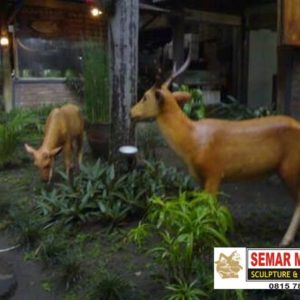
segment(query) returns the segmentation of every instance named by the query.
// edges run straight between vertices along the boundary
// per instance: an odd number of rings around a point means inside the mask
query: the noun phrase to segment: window
[[[50,39],[34,38],[27,38],[19,38],[16,40],[17,48],[17,60],[18,76],[24,78],[47,78],[51,77],[58,78],[63,78],[72,75],[76,76],[77,74],[81,73],[81,52],[82,42],[59,39],[48,40]]]

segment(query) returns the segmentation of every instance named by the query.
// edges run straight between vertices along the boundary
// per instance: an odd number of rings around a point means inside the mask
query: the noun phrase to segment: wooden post
[[[173,38],[173,60],[176,64],[177,67],[181,66],[184,60],[184,29],[183,14],[181,19],[177,17],[172,18]]]
[[[3,47],[2,51],[3,75],[3,94],[5,110],[7,112],[11,110],[13,105],[12,102],[12,80],[11,73],[12,71],[10,57],[10,51],[9,46],[7,47]]]
[[[181,2],[175,2],[174,5],[179,16],[173,17],[171,19],[171,23],[173,31],[172,33],[173,37],[173,63],[177,64],[176,65],[176,68],[179,68],[182,64],[184,60],[184,12],[183,7]],[[180,83],[180,77],[178,77],[176,81]]]
[[[294,52],[293,48],[282,45],[280,45],[277,50],[278,50],[278,61],[277,84],[277,112],[284,114],[293,115],[292,110],[291,112],[292,90],[293,65]]]
[[[242,40],[241,27],[233,27],[232,30],[232,38],[233,42],[232,53],[233,60],[232,67],[233,91],[233,95],[234,95],[236,99],[242,99]]]
[[[245,19],[242,26],[242,41],[241,68],[241,94],[241,98],[240,103],[247,105],[248,103],[248,98],[247,100],[248,92],[248,78],[249,58],[249,31],[246,24],[245,23]]]
[[[139,20],[139,0],[116,0],[114,15],[110,18],[109,25],[109,33],[111,81],[112,115],[112,127],[113,131],[112,150],[114,154],[120,145],[132,142],[133,136],[133,130],[131,130],[129,113],[131,105],[137,101],[137,83],[138,61],[138,42]]]

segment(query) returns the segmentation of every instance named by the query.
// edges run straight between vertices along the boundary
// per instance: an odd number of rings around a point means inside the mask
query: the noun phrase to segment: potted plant
[[[108,64],[106,49],[100,42],[88,41],[84,43],[82,60],[83,70],[83,81],[84,103],[83,105],[87,123],[86,130],[87,128],[87,135],[88,141],[93,152],[97,157],[101,157],[107,159],[109,156],[110,143],[111,125],[111,106],[109,94],[109,87]]]

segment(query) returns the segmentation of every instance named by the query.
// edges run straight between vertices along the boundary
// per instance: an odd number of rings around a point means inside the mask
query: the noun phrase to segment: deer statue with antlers
[[[169,79],[162,83],[158,81],[147,91],[139,102],[133,106],[130,113],[132,119],[141,120],[152,118],[156,120],[163,135],[173,150],[182,158],[195,179],[203,182],[205,191],[210,193],[217,194],[221,182],[249,178],[266,174],[270,172],[277,172],[290,191],[295,201],[295,209],[288,228],[281,242],[281,246],[287,246],[294,240],[300,221],[300,123],[288,116],[274,116],[238,121],[233,121],[214,119],[205,119],[198,121],[194,121],[188,118],[178,104],[191,100],[191,94],[184,92],[170,92],[169,86],[173,80],[188,68],[190,60],[190,53],[186,61],[179,70],[172,73]]]

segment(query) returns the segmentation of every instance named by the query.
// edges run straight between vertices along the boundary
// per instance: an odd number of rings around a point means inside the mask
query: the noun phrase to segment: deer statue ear
[[[61,151],[62,147],[61,145],[60,147],[58,147],[50,151],[49,150],[49,154],[50,158],[52,156],[54,156]]]
[[[34,155],[36,151],[34,148],[27,144],[24,145],[26,150],[29,154]]]
[[[164,101],[165,97],[161,90],[156,90],[155,93],[155,97],[158,104],[162,104]]]
[[[186,92],[177,91],[172,93],[178,103],[181,104],[181,103],[184,104],[186,102],[190,101],[192,97],[190,93]]]

